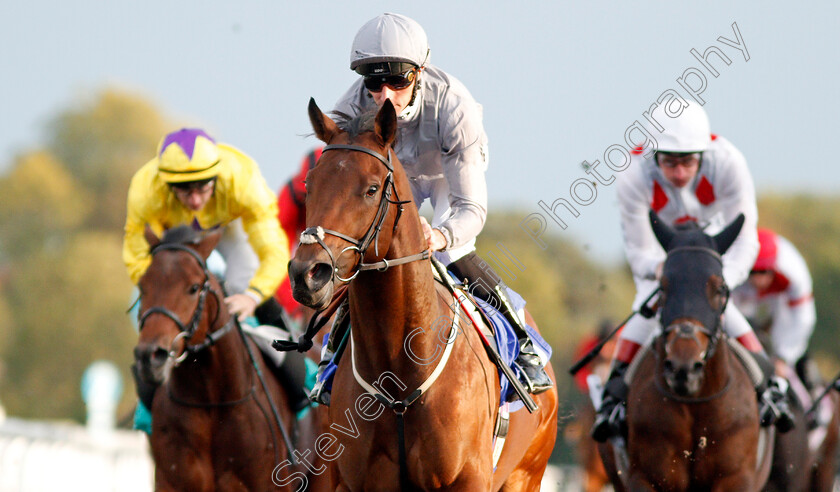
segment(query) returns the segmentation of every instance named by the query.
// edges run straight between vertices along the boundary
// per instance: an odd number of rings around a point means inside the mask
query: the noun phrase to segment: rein
[[[175,366],[180,365],[190,354],[194,355],[211,346],[231,331],[235,324],[232,316],[220,329],[209,331],[204,341],[195,345],[186,345],[181,355],[176,357],[174,349],[175,344],[181,339],[190,340],[195,333],[203,315],[208,291],[217,299],[217,309],[213,320],[210,324],[211,328],[217,323],[220,313],[221,299],[217,292],[210,287],[210,274],[205,261],[193,248],[177,243],[161,243],[154,247],[151,252],[152,256],[161,251],[181,251],[186,252],[192,256],[203,270],[204,276],[197,305],[189,322],[185,325],[177,315],[164,306],[155,306],[148,308],[139,318],[139,330],[142,330],[147,319],[153,314],[161,314],[172,320],[181,332],[173,339],[169,356],[175,359]]]
[[[663,330],[662,338],[663,349],[667,355],[671,343],[665,343],[665,338],[671,333],[678,329],[677,336],[683,338],[692,338],[699,343],[697,336],[698,332],[705,334],[708,338],[708,344],[701,357],[704,371],[707,363],[715,354],[721,338],[721,331],[722,327],[721,318],[729,298],[729,291],[724,283],[723,290],[724,302],[714,315],[715,323],[711,328],[693,323],[681,322],[671,324]],[[728,374],[726,382],[722,388],[713,394],[702,397],[684,397],[673,393],[670,389],[663,386],[658,377],[654,377],[655,387],[663,396],[681,403],[704,403],[718,398],[725,394],[730,389],[732,381],[731,374]],[[681,246],[668,251],[668,258],[676,253],[691,252],[700,252],[712,256],[722,265],[722,257],[718,252],[704,246]],[[662,362],[658,349],[655,353],[658,367]]]
[[[179,243],[160,243],[151,250],[152,255],[165,250],[183,251],[191,255],[203,270],[204,276],[196,308],[188,324],[184,325],[172,311],[162,306],[154,306],[146,310],[140,317],[139,330],[143,328],[145,321],[153,314],[161,314],[169,318],[176,324],[180,331],[172,341],[169,357],[176,360],[173,366],[177,367],[191,354],[196,354],[212,346],[236,327],[241,337],[252,366],[258,377],[287,450],[289,458],[296,466],[300,461],[294,454],[295,448],[281,419],[277,407],[270,394],[265,379],[236,316],[231,315],[226,323],[217,330],[209,331],[217,323],[221,310],[221,297],[210,285],[211,276],[205,261],[194,249]],[[186,345],[182,354],[176,358],[175,357],[174,347],[179,339],[189,340],[195,333],[202,317],[208,291],[218,300],[216,313],[204,341],[195,345]],[[168,386],[168,397],[178,405],[196,408],[207,408],[230,407],[244,403],[253,398],[270,425],[271,420],[262,405],[256,398],[256,384],[254,383],[253,372],[248,370],[251,382],[249,391],[243,397],[231,401],[208,403],[186,401],[174,395],[171,386]],[[275,462],[279,462],[279,451],[276,434],[272,430],[271,435],[274,442]]]
[[[374,246],[374,255],[379,257],[379,248],[378,239],[390,204],[398,205],[393,228],[395,232],[404,209],[403,206],[412,200],[401,201],[398,195],[393,177],[394,168],[391,159],[392,150],[388,148],[387,159],[379,153],[362,146],[337,144],[325,146],[322,152],[334,150],[347,150],[360,152],[373,156],[389,170],[384,181],[382,194],[377,211],[371,224],[362,239],[358,240],[340,232],[318,226],[306,228],[301,234],[300,239],[301,244],[308,244],[317,243],[325,250],[330,258],[332,269],[332,277],[342,282],[348,282],[355,278],[359,272],[369,270],[385,271],[391,267],[415,261],[424,260],[430,258],[430,250],[427,249],[420,253],[392,260],[385,259],[372,263],[366,263],[362,261],[371,242]],[[336,257],[328,246],[323,242],[325,234],[330,234],[352,244],[339,252],[338,257],[348,251],[355,251],[359,256],[359,261],[356,265],[354,274],[347,278],[342,278],[339,274]],[[393,193],[395,200],[390,199]]]
[[[377,211],[371,224],[363,237],[359,240],[337,231],[317,226],[306,228],[300,235],[300,244],[318,244],[330,258],[332,283],[336,280],[346,283],[351,281],[362,271],[373,270],[383,272],[392,267],[412,262],[425,260],[431,258],[431,251],[427,249],[419,253],[391,260],[383,259],[373,263],[364,263],[363,259],[370,244],[374,243],[374,254],[379,257],[378,240],[390,204],[397,205],[397,212],[392,231],[396,231],[399,220],[404,210],[402,206],[412,201],[400,201],[393,178],[393,165],[391,161],[392,150],[388,148],[387,158],[375,151],[359,145],[336,144],[324,146],[322,153],[333,150],[347,150],[360,152],[373,156],[389,170],[385,178],[382,195]],[[313,346],[312,340],[341,302],[336,302],[336,297],[341,289],[337,289],[329,306],[314,316],[306,330],[296,342],[276,341],[271,345],[278,351],[294,351],[305,352]],[[352,244],[338,253],[339,257],[347,251],[354,251],[359,255],[359,260],[352,275],[346,278],[340,277],[336,257],[324,241],[326,233]],[[391,201],[392,192],[396,199]],[[328,311],[330,315],[321,315]]]
[[[367,263],[363,261],[371,242],[374,246],[374,256],[379,257],[379,236],[390,205],[398,205],[392,233],[396,231],[399,221],[404,210],[403,206],[412,201],[399,199],[393,176],[394,170],[391,160],[392,150],[387,147],[387,158],[375,151],[362,146],[341,144],[324,146],[323,152],[335,150],[346,150],[365,153],[375,158],[386,167],[387,171],[377,212],[362,239],[356,239],[338,231],[317,226],[308,228],[301,233],[300,240],[301,244],[311,244],[316,243],[324,249],[330,258],[332,281],[350,282],[362,271],[373,270],[383,272],[392,267],[416,261],[422,261],[431,258],[431,253],[428,248],[419,253],[395,259]],[[378,401],[395,412],[397,423],[400,485],[402,490],[412,489],[408,476],[407,453],[405,443],[405,430],[404,415],[407,409],[433,385],[445,367],[454,344],[459,317],[455,315],[445,351],[437,366],[424,383],[403,400],[396,400],[378,391],[360,376],[356,367],[353,337],[351,330],[350,337],[352,367],[354,378],[361,387]],[[326,233],[339,238],[351,244],[338,254],[339,258],[346,251],[355,251],[359,257],[352,274],[345,279],[340,276],[335,256],[324,240]],[[297,345],[299,350],[307,345],[311,346],[311,339],[315,334],[310,326]]]

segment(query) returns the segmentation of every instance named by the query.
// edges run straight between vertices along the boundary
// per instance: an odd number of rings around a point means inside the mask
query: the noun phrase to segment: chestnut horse
[[[555,388],[534,397],[539,407],[532,415],[523,409],[510,414],[510,431],[494,472],[491,443],[500,397],[498,369],[489,361],[476,330],[467,324],[453,328],[460,315],[453,315],[451,295],[434,280],[425,239],[407,176],[392,148],[398,124],[393,106],[388,100],[373,118],[360,117],[348,123],[347,131],[341,129],[310,100],[309,116],[317,137],[328,144],[319,162],[307,175],[306,232],[289,268],[295,299],[306,305],[320,309],[329,303],[336,288],[348,282],[351,329],[347,350],[340,361],[333,385],[330,415],[337,443],[326,450],[337,456],[333,464],[333,484],[339,491],[444,490],[537,490],[556,437],[557,394]]]
[[[656,237],[667,253],[661,281],[660,318],[664,332],[656,338],[650,351],[639,360],[627,399],[626,471],[619,475],[611,444],[606,444],[599,447],[616,489],[635,491],[758,491],[763,487],[769,474],[772,438],[761,437],[757,405],[753,382],[720,328],[720,322],[728,297],[728,290],[723,280],[721,256],[736,238],[743,224],[743,216],[739,217],[715,237],[706,236],[699,228],[677,231],[662,223],[652,211],[651,222]]]
[[[250,491],[299,490],[301,485],[308,484],[311,490],[325,490],[326,477],[318,478],[311,470],[325,471],[323,463],[310,458],[312,468],[291,464],[289,444],[309,449],[320,430],[320,412],[312,411],[298,423],[283,390],[251,340],[246,337],[223,301],[223,290],[217,279],[208,271],[205,262],[221,236],[221,231],[206,236],[184,226],[168,230],[161,241],[147,228],[146,238],[151,247],[152,262],[139,283],[141,294],[139,340],[134,352],[139,377],[148,384],[159,385],[150,408],[153,417],[150,444],[156,466],[155,477],[156,491]]]

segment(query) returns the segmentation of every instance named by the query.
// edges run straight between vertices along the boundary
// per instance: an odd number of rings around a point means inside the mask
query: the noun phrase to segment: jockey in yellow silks
[[[253,314],[255,307],[271,297],[287,273],[288,242],[278,223],[276,197],[263,178],[255,161],[239,150],[229,145],[218,143],[201,129],[182,129],[164,137],[154,158],[145,164],[134,176],[129,188],[123,252],[123,259],[133,282],[137,283],[151,262],[149,247],[143,234],[147,223],[158,236],[167,229],[181,225],[188,225],[201,230],[226,229],[217,249],[227,262],[226,285],[231,295],[225,300],[231,311],[243,317]]]

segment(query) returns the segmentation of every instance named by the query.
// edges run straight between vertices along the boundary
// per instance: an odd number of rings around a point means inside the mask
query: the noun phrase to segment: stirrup
[[[325,382],[321,381],[316,381],[316,382],[312,389],[308,394],[308,398],[311,402],[327,406],[331,405],[330,404],[330,391],[326,389]]]
[[[318,366],[315,377],[315,383],[312,389],[308,394],[308,398],[311,402],[329,406],[330,402],[330,391],[326,389],[326,382],[323,378],[323,375],[333,354],[325,347],[322,356],[322,360]]]
[[[324,379],[324,374],[329,364],[329,362],[333,360],[335,354],[330,348],[328,343],[322,348],[321,361],[319,362],[315,376],[315,383],[308,395],[309,400],[316,403],[329,406],[330,400],[330,391],[326,389],[326,382]]]

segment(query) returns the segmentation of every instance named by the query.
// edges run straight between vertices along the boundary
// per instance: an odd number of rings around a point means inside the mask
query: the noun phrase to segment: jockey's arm
[[[153,205],[156,200],[162,203],[166,199],[151,184],[152,180],[151,173],[157,170],[146,165],[133,177],[129,189],[127,201],[127,215],[124,230],[124,239],[122,253],[123,259],[132,282],[136,285],[151,263],[150,247],[144,236],[145,228],[147,224],[151,227],[154,233],[160,235],[164,230],[159,217],[153,217],[156,209]]]
[[[812,290],[813,283],[805,261],[792,244],[782,237],[777,237],[779,252],[778,251],[777,270],[789,280],[789,285],[776,306],[784,313],[774,313],[770,333],[778,356],[791,366],[805,353],[810,338],[813,332],[816,319],[816,313]]]
[[[626,256],[634,277],[651,280],[656,278],[657,270],[665,258],[664,250],[655,238],[649,219],[650,199],[645,190],[645,183],[643,179],[642,162],[636,160],[619,180],[617,192],[619,203],[622,233]]]
[[[248,236],[248,241],[259,259],[260,264],[248,286],[249,293],[259,299],[258,304],[272,296],[281,282],[286,277],[289,258],[288,240],[279,225],[276,197],[257,170],[250,179],[235,191],[244,229]]]
[[[745,215],[745,221],[737,238],[723,256],[723,273],[726,284],[731,288],[735,288],[746,280],[758,254],[759,248],[757,229],[758,215],[753,181],[744,158],[733,146],[730,151],[730,165],[719,167],[720,171],[723,175],[716,180],[719,184],[715,189],[720,191],[719,199],[724,216],[724,223],[729,223],[741,213]]]
[[[442,168],[449,187],[449,202],[452,212],[444,222],[436,227],[446,239],[447,249],[460,247],[478,236],[484,225],[487,213],[487,189],[485,175],[488,163],[488,153],[486,136],[482,124],[480,106],[473,101],[459,99],[455,101],[447,101],[441,112],[440,131]]]

